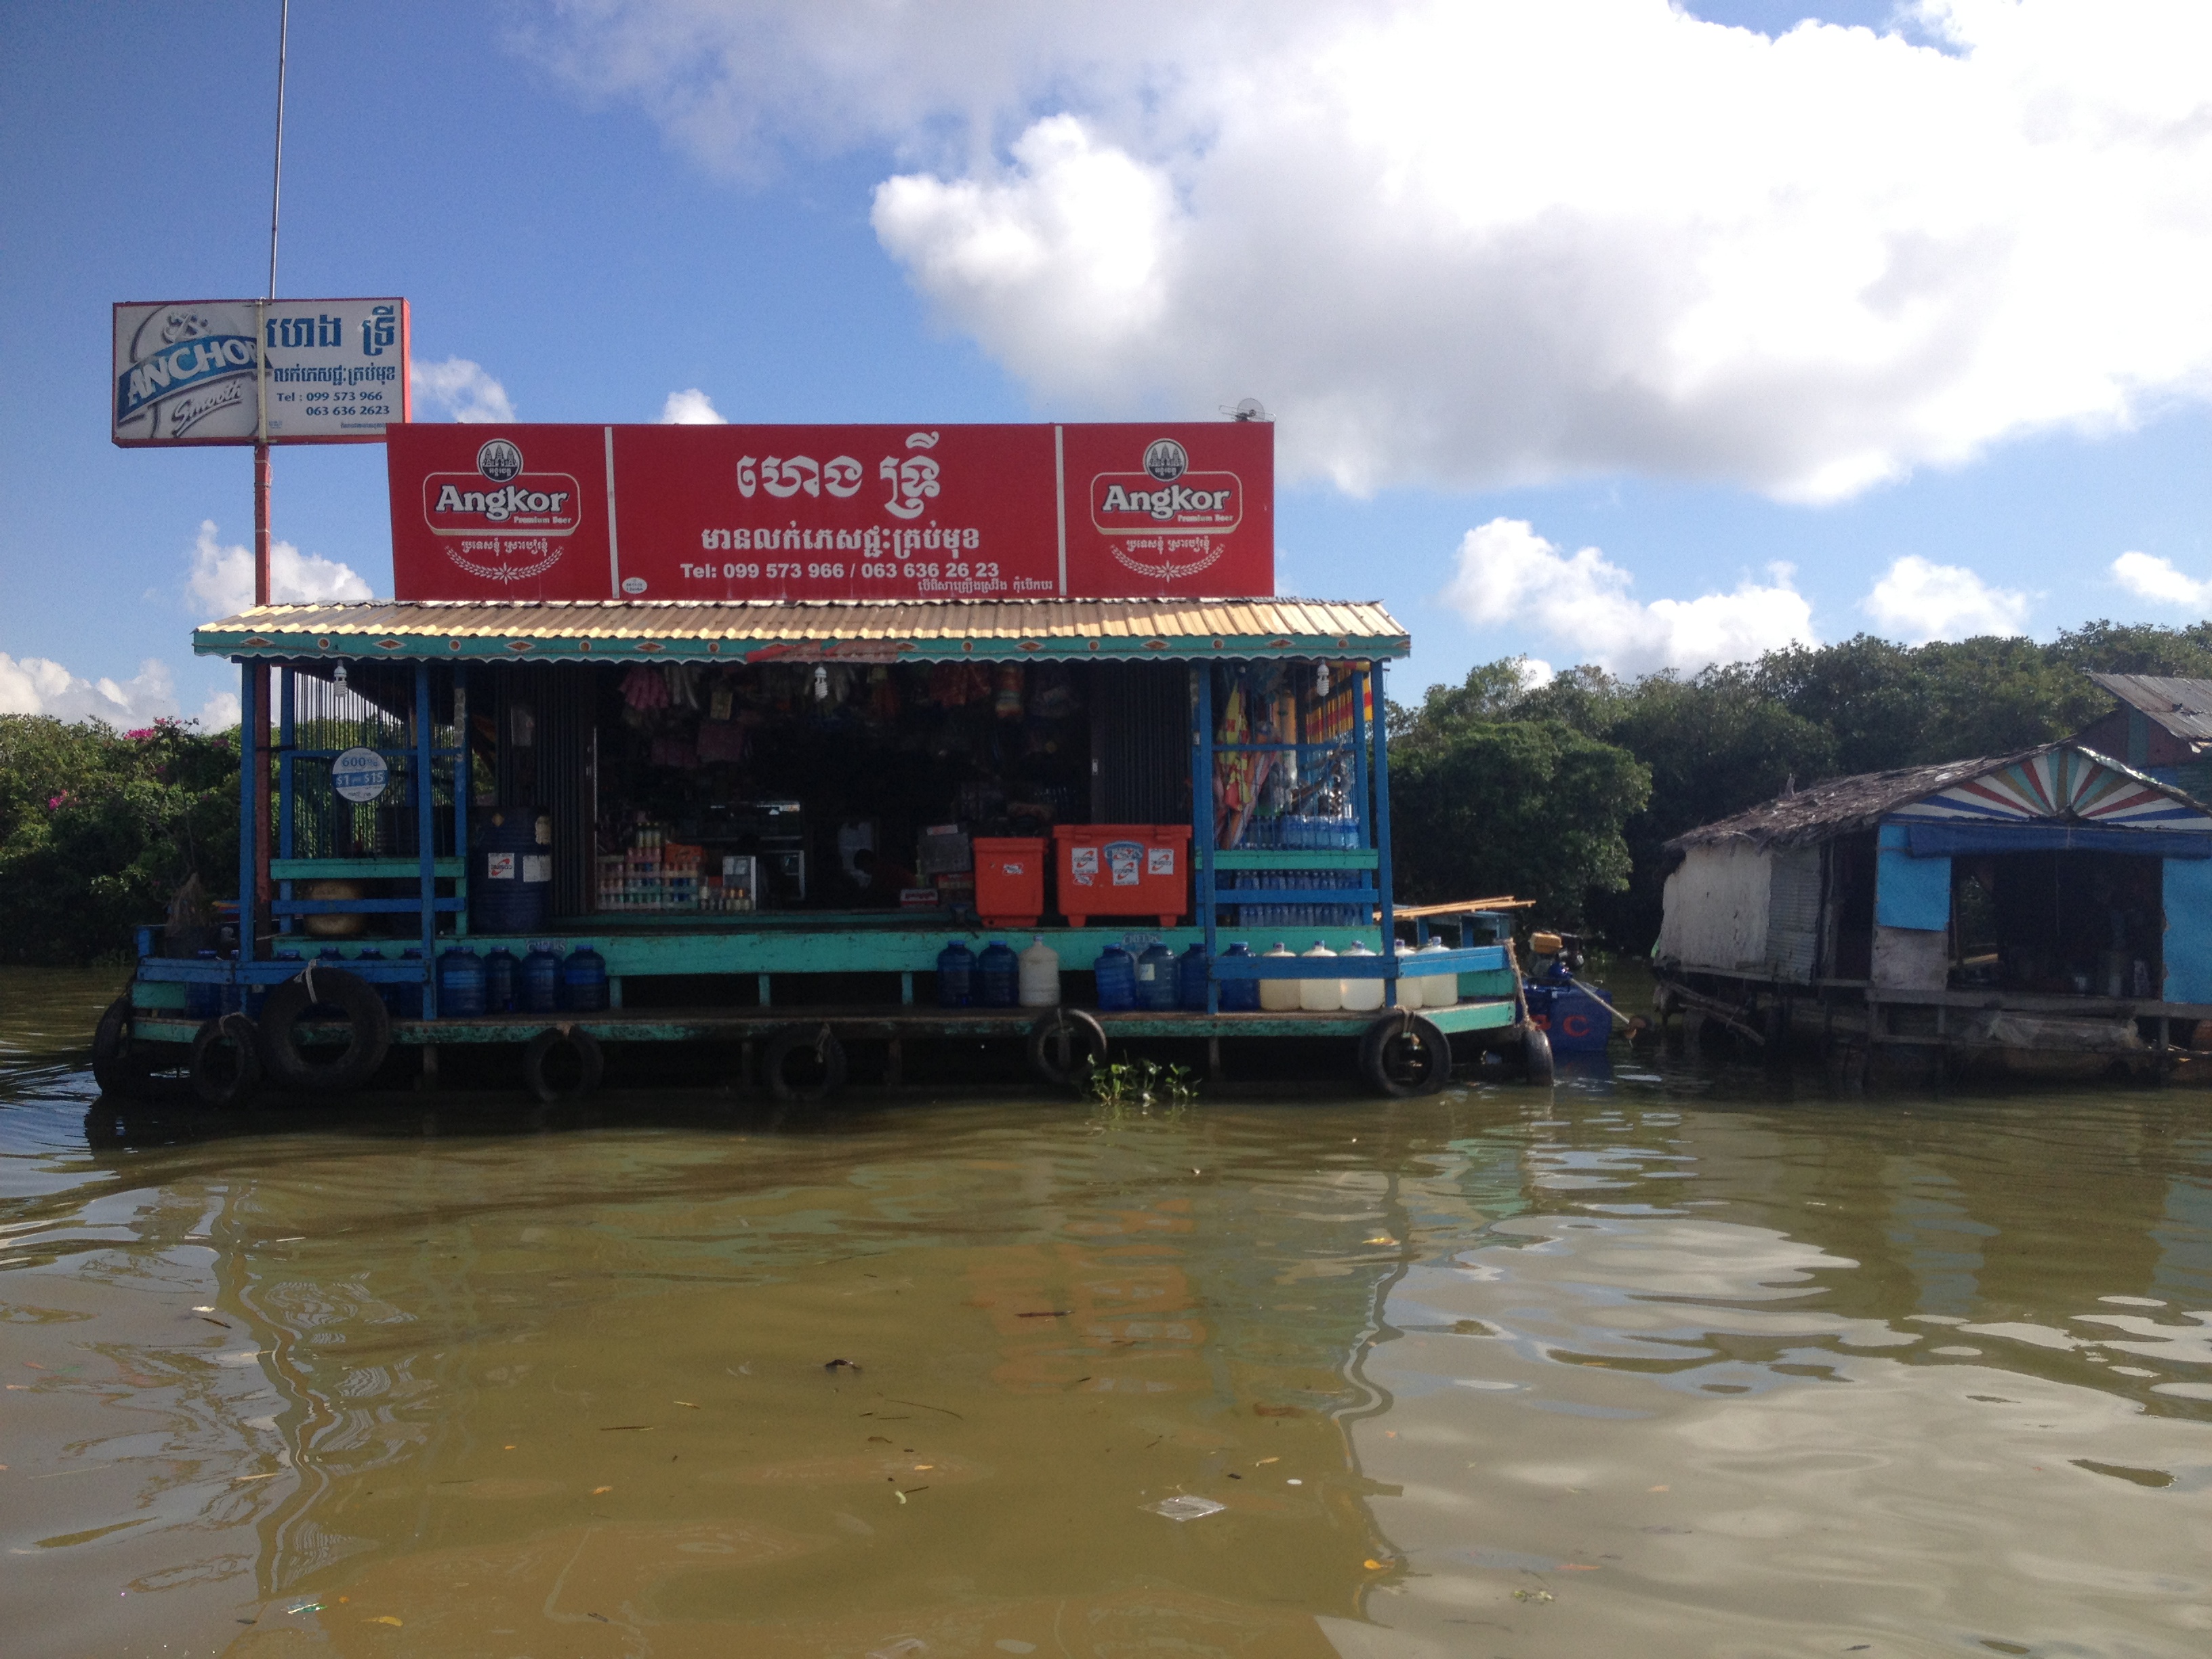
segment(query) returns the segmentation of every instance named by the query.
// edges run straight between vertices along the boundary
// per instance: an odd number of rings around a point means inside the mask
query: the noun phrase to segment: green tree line
[[[1517,658],[1477,666],[1460,686],[1432,685],[1418,705],[1390,705],[1392,845],[1398,895],[1406,903],[1512,894],[1535,901],[1539,923],[1590,929],[1620,949],[1644,950],[1658,933],[1667,840],[1777,796],[1790,783],[2014,751],[2068,736],[2108,712],[2113,699],[2085,677],[2089,670],[2212,678],[2212,622],[2176,629],[2095,622],[2046,642],[1995,636],[1907,647],[1866,635],[1822,647],[1795,647],[1684,678],[1668,672],[1627,680],[1583,665],[1530,688]]]
[[[44,716],[0,715],[0,961],[46,964],[81,963],[128,949],[133,927],[162,918],[174,893],[195,873],[210,896],[235,896],[237,884],[240,766],[237,731],[204,734],[173,720],[122,733],[98,721],[69,724]]]

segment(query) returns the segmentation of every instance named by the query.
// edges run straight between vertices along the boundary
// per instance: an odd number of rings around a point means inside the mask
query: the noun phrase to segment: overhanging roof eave
[[[619,660],[823,661],[1225,660],[1309,658],[1389,659],[1408,654],[1410,637],[1379,605],[1285,599],[1201,599],[1146,601],[805,602],[712,605],[579,602],[520,605],[380,602],[261,607],[195,629],[194,653],[245,660]]]

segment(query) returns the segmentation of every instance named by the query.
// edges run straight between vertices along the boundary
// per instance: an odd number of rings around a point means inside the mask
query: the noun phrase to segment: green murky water
[[[2189,1089],[1863,1099],[1674,1064],[1413,1102],[1218,1100],[1175,1117],[1108,1118],[1058,1100],[909,1097],[778,1122],[715,1096],[605,1095],[586,1112],[545,1116],[512,1099],[399,1097],[342,1114],[124,1113],[97,1104],[79,1045],[112,987],[99,977],[0,972],[0,1563],[10,1655],[898,1656],[2199,1655],[2212,1650],[2212,1096]]]

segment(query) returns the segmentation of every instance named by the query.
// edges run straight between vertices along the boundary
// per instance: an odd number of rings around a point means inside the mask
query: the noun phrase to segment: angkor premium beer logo
[[[433,533],[446,539],[445,550],[458,567],[479,578],[499,581],[520,580],[541,574],[557,562],[580,521],[580,493],[576,478],[564,472],[530,472],[520,447],[507,439],[492,439],[479,447],[476,473],[430,473],[423,480],[424,520]]]
[[[1170,437],[1153,439],[1143,450],[1139,472],[1097,474],[1091,483],[1091,502],[1093,526],[1109,537],[1114,558],[1127,568],[1163,582],[1196,574],[1218,562],[1225,546],[1219,538],[1236,529],[1242,519],[1242,483],[1236,473],[1192,470],[1186,447]]]

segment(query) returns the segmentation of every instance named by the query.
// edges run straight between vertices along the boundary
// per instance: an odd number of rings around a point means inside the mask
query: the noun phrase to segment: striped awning
[[[754,662],[1205,659],[1393,659],[1409,653],[1408,635],[1380,605],[1283,599],[895,601],[581,601],[510,604],[486,601],[374,601],[256,607],[194,630],[194,653],[241,660],[702,659]]]

